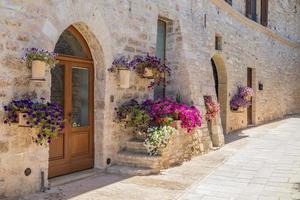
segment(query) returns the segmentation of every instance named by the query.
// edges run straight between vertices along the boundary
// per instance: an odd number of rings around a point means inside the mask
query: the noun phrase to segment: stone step
[[[116,157],[116,164],[123,166],[138,167],[156,169],[160,169],[161,157],[159,156],[149,156],[149,155],[145,153],[134,152],[126,151],[126,150],[118,153]]]
[[[115,174],[127,175],[132,176],[143,176],[157,174],[161,171],[157,169],[146,168],[140,167],[120,166],[122,165],[114,165],[106,169],[107,174],[108,173]]]
[[[126,142],[126,147],[124,148],[128,151],[132,152],[145,153],[145,154],[147,153],[147,149],[144,145],[144,142],[143,141],[139,141],[139,140],[134,139]]]

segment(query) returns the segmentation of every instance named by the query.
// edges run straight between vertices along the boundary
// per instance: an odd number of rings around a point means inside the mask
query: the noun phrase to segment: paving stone
[[[263,126],[247,130],[248,139],[243,138],[244,142],[244,146],[240,146],[240,141],[231,142],[220,149],[200,157],[196,157],[180,166],[164,170],[159,175],[139,176],[125,176],[105,174],[101,174],[78,181],[73,182],[53,188],[45,193],[39,193],[22,198],[28,200],[35,200],[46,199],[51,200],[72,198],[72,200],[98,199],[111,200],[125,199],[136,200],[144,199],[151,200],[201,200],[205,199],[248,200],[286,200],[299,199],[300,195],[300,170],[293,165],[298,165],[298,162],[289,162],[289,159],[293,160],[293,157],[286,157],[284,153],[292,152],[296,154],[300,155],[300,149],[288,148],[292,143],[294,147],[300,145],[300,135],[295,133],[300,127],[300,118],[286,120],[281,126],[282,130],[280,135],[273,136],[273,132],[278,130],[269,126]],[[281,160],[285,161],[281,163],[291,163],[291,167],[295,170],[286,169],[275,170],[275,168]],[[246,166],[250,166],[252,161],[260,167],[245,170]],[[274,147],[279,144],[283,147],[272,151]],[[251,147],[263,144],[272,143],[268,145],[263,145],[258,148]],[[242,178],[236,175],[245,174],[248,178]],[[235,172],[237,173],[230,173],[230,169]],[[288,178],[291,174],[296,176]],[[270,140],[270,135],[275,138]]]

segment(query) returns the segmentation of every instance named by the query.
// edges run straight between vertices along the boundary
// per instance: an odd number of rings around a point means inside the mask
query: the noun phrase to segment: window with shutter
[[[261,0],[261,24],[264,26],[268,26],[268,0]]]
[[[157,30],[156,49],[156,56],[161,59],[162,64],[163,63],[165,62],[166,54],[166,30],[167,26],[165,21],[159,19],[157,25]],[[165,82],[158,86],[155,86],[154,91],[154,98],[156,99],[165,97],[165,89],[166,85]]]

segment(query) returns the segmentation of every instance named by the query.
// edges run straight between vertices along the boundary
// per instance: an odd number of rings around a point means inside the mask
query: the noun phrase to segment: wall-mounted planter
[[[146,67],[145,69],[144,67],[144,71],[143,76],[144,78],[153,79],[154,76],[153,71],[151,68]]]
[[[232,112],[237,113],[242,113],[246,110],[245,109],[244,107],[240,107],[237,109],[231,109]]]
[[[118,70],[119,74],[120,88],[126,89],[130,87],[130,70],[124,68],[123,70],[123,68],[119,68]]]
[[[26,113],[18,113],[18,117],[17,122],[18,120],[18,125],[21,127],[29,127],[28,123],[27,125],[28,119],[28,114]]]
[[[42,81],[46,80],[45,79],[46,63],[43,61],[37,60],[33,60],[32,63],[32,77],[31,79],[33,80]]]

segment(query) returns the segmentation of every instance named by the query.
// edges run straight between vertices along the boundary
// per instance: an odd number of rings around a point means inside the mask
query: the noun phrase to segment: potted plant
[[[174,101],[169,98],[165,98],[163,99],[159,99],[155,101],[150,100],[146,100],[142,105],[143,105],[151,117],[155,120],[160,119],[160,118],[171,117],[173,122],[169,124],[175,127],[177,127],[184,128],[188,131],[186,132],[191,132],[194,128],[199,127],[201,127],[202,123],[202,118],[201,113],[196,107],[187,105],[187,104],[182,103],[178,103]],[[175,125],[174,123],[175,120]]]
[[[49,66],[50,68],[54,67],[57,62],[55,58],[58,55],[53,52],[50,52],[44,49],[32,48],[28,48],[26,49],[25,50],[25,55],[23,56],[23,60],[25,60],[28,67],[31,68],[32,72],[32,80],[45,80],[45,75],[46,67]]]
[[[117,117],[118,121],[122,123],[125,127],[126,128],[131,128],[135,135],[134,136],[139,139],[143,139],[145,138],[145,134],[150,125],[151,119],[150,115],[143,108],[136,100],[132,100],[128,102],[127,102],[119,107],[117,110]]]
[[[244,87],[240,86],[238,88],[238,93],[234,95],[230,102],[230,106],[232,111],[235,112],[244,112],[247,107],[251,106],[252,102],[251,103],[251,99],[254,95],[254,92],[252,88],[248,87]]]
[[[140,77],[143,78],[153,79],[153,82],[149,85],[149,89],[154,87],[154,85],[158,85],[164,80],[166,75],[170,75],[171,71],[170,67],[160,62],[162,61],[158,58],[158,57],[147,54],[146,56],[142,56],[138,55],[134,57],[130,64]]]
[[[4,106],[5,115],[4,116],[4,124],[10,124],[18,122],[22,126],[27,126],[38,129],[38,133],[33,136],[33,141],[40,145],[46,145],[50,143],[52,139],[56,137],[60,134],[64,127],[63,112],[63,108],[59,105],[55,103],[34,100],[27,98],[23,98],[23,99],[11,101],[8,105]]]
[[[131,66],[129,61],[123,56],[124,57],[117,58],[113,61],[112,66],[109,70],[111,72],[117,72],[119,76],[119,82],[120,88],[124,88],[125,89],[130,87],[130,78]]]

